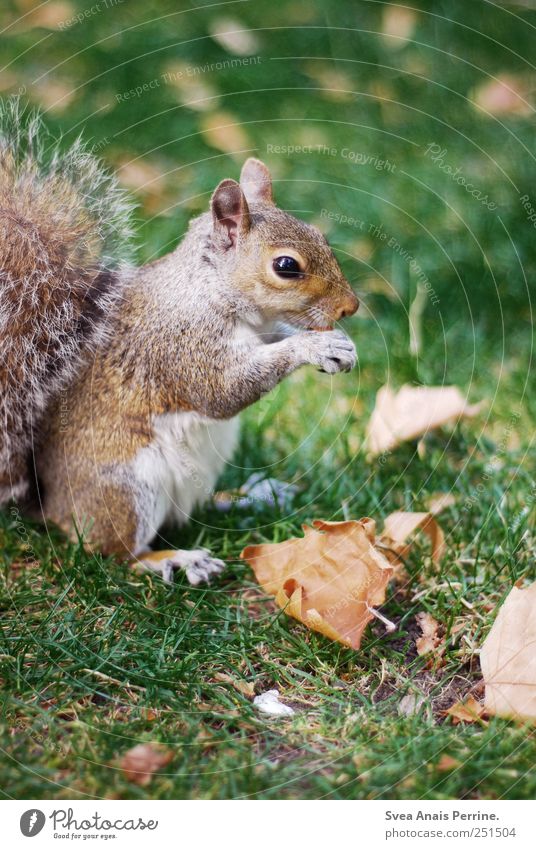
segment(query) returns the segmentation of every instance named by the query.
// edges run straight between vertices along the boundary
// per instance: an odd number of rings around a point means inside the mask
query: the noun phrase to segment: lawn
[[[238,487],[254,471],[298,484],[299,490],[289,510],[264,505],[222,513],[209,503],[185,530],[163,532],[161,547],[204,545],[229,562],[225,574],[209,588],[191,588],[181,576],[171,588],[120,563],[89,556],[54,530],[25,520],[14,506],[0,514],[2,699],[0,787],[5,798],[313,798],[364,799],[535,798],[536,750],[532,726],[492,718],[457,726],[444,711],[470,693],[482,698],[478,650],[513,583],[535,580],[535,396],[531,393],[532,319],[536,242],[531,209],[536,208],[533,112],[535,14],[520,3],[419,2],[397,16],[380,2],[234,2],[195,8],[165,0],[144,4],[102,2],[98,10],[81,0],[23,14],[32,4],[3,4],[0,92],[20,91],[43,108],[49,129],[69,142],[81,131],[139,201],[137,240],[140,262],[162,255],[178,243],[192,215],[204,210],[218,180],[237,175],[243,158],[253,152],[272,168],[278,205],[322,227],[363,304],[359,314],[344,325],[356,342],[360,362],[354,373],[332,377],[303,369],[242,416],[242,444],[219,486]],[[239,554],[248,543],[284,540],[314,519],[383,518],[395,509],[423,510],[440,491],[456,499],[440,516],[448,551],[438,570],[425,540],[419,540],[405,564],[407,579],[390,587],[382,612],[398,626],[391,635],[375,621],[357,652],[327,640],[286,616],[265,596]],[[479,416],[370,460],[363,442],[377,390],[387,382],[459,385],[472,401],[486,401]],[[145,787],[128,781],[117,764],[126,751],[142,741],[162,742],[174,757]],[[232,681],[252,682],[257,693],[276,687],[296,715],[280,721],[264,718]],[[443,657],[418,655],[416,614],[426,610],[442,624],[445,647]],[[403,712],[405,695],[416,696],[417,714]],[[236,30],[236,21],[249,30],[237,38],[217,34]]]

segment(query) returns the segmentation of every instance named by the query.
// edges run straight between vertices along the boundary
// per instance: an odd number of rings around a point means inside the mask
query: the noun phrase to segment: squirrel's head
[[[224,255],[232,284],[252,302],[266,320],[279,320],[310,329],[330,329],[335,321],[356,312],[359,302],[342,273],[327,241],[318,229],[297,219],[276,207],[272,197],[272,182],[269,170],[261,161],[250,157],[243,166],[239,183],[230,179],[222,181],[215,190],[211,202],[216,250]]]

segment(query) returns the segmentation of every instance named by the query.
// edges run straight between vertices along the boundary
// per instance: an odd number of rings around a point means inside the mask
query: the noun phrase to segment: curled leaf
[[[406,511],[395,511],[386,518],[382,537],[382,541],[397,553],[403,557],[407,555],[411,547],[411,542],[408,542],[408,538],[417,531],[421,531],[429,537],[432,545],[432,561],[437,564],[445,553],[445,544],[444,535],[442,530],[431,513]]]
[[[407,537],[419,529],[431,536],[432,556],[436,562],[444,553],[444,535],[434,519],[429,513],[396,512],[387,517],[382,535],[377,540],[375,521],[369,517],[341,522],[313,521],[313,527],[303,526],[304,536],[279,543],[247,546],[240,556],[249,563],[262,587],[275,597],[277,604],[287,613],[313,630],[354,649],[359,649],[364,630],[371,619],[378,618],[390,632],[395,626],[375,608],[385,600],[385,589],[400,562],[398,556],[406,554],[412,546]]]
[[[253,682],[248,682],[242,679],[233,678],[233,677],[225,673],[216,673],[214,677],[219,682],[228,684],[235,688],[238,692],[247,697],[252,699],[255,694],[255,687]]]
[[[405,385],[396,393],[388,386],[384,386],[377,392],[376,403],[367,427],[368,448],[373,456],[392,450],[401,442],[417,438],[430,430],[450,422],[456,422],[462,417],[475,415],[481,408],[480,404],[470,405],[456,386],[435,387],[417,387]]]
[[[483,722],[482,718],[486,713],[486,708],[471,695],[464,701],[459,701],[452,705],[444,714],[451,715],[454,724],[458,724],[462,722],[466,723]]]
[[[435,651],[440,643],[440,638],[437,633],[440,624],[429,613],[422,611],[416,615],[416,620],[421,630],[422,634],[416,641],[417,654],[422,655]]]
[[[488,712],[500,716],[524,719],[536,719],[536,581],[524,590],[514,586],[501,607],[492,628],[483,644],[480,654],[480,661],[485,683],[485,705]]]
[[[374,607],[383,603],[387,584],[393,573],[394,568],[382,553],[375,548],[375,522],[366,518],[358,521],[334,522],[315,521],[312,528],[304,525],[304,537],[291,539],[282,543],[248,546],[241,555],[252,567],[259,582],[267,592],[274,595],[279,606],[310,628],[355,649],[359,648],[362,636],[367,624],[376,614]]]

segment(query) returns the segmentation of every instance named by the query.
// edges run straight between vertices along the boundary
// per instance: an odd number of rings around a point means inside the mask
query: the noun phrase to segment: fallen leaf
[[[533,87],[529,79],[519,75],[503,74],[494,79],[488,80],[477,87],[472,93],[471,98],[478,108],[493,115],[506,115],[510,114],[524,116],[533,115],[534,109],[526,99],[527,95],[532,91]]]
[[[443,713],[452,716],[454,724],[459,724],[460,722],[471,723],[482,721],[482,717],[486,714],[486,708],[471,695],[464,701],[458,701]]]
[[[373,618],[380,619],[389,630],[394,630],[394,625],[374,608],[385,600],[385,589],[392,576],[400,572],[400,557],[408,553],[412,544],[407,538],[419,529],[431,537],[433,562],[438,562],[445,550],[443,531],[430,514],[396,511],[386,518],[382,534],[376,539],[376,523],[369,517],[341,522],[313,521],[313,528],[303,525],[304,538],[291,538],[281,543],[247,546],[239,556],[248,562],[264,590],[273,595],[278,606],[311,629],[355,649],[359,648],[362,636],[368,622]]]
[[[207,144],[217,149],[227,153],[243,153],[248,150],[252,149],[252,144],[246,132],[240,125],[237,120],[232,114],[221,111],[216,112],[211,112],[201,123],[202,135]]]
[[[210,34],[213,39],[228,52],[237,55],[249,55],[258,51],[259,47],[259,43],[257,34],[243,26],[238,20],[228,17],[217,17],[212,22],[210,26]]]
[[[217,681],[229,684],[246,697],[251,698],[255,695],[255,690],[253,682],[248,682],[241,679],[236,679],[225,673],[216,673],[214,677]]]
[[[141,786],[145,786],[149,784],[154,773],[158,770],[167,765],[173,758],[173,752],[158,744],[150,743],[141,743],[126,752],[120,760],[119,765],[127,779],[131,782]]]
[[[377,393],[375,406],[367,427],[368,448],[373,456],[392,450],[401,442],[413,439],[449,422],[458,421],[461,417],[474,416],[481,408],[481,404],[470,405],[456,386],[435,387],[413,386],[406,384],[396,393],[387,385],[382,387]]]
[[[293,708],[279,701],[279,691],[276,689],[272,689],[255,697],[253,701],[254,706],[262,713],[273,717],[284,716],[293,716],[295,712]]]
[[[432,545],[432,561],[437,564],[443,556],[446,549],[443,531],[440,527],[431,513],[406,511],[395,511],[385,519],[382,541],[402,557],[407,555],[411,547],[411,542],[407,542],[408,538],[417,531],[421,531],[429,537]]]
[[[303,526],[304,537],[291,539],[282,543],[258,545],[245,548],[241,555],[252,567],[259,582],[267,592],[275,596],[277,604],[289,614],[314,630],[355,649],[359,648],[362,636],[367,624],[378,613],[373,608],[384,601],[386,586],[395,568],[381,552],[375,548],[375,522],[366,518],[358,521],[334,522],[314,521],[314,527]]]
[[[485,705],[488,712],[500,716],[523,719],[536,719],[536,581],[527,588],[513,587],[502,606],[480,652],[480,661],[485,684]]]
[[[428,613],[423,611],[417,614],[415,618],[423,635],[416,640],[417,653],[420,655],[435,651],[441,642],[440,638],[437,633],[440,624]]]

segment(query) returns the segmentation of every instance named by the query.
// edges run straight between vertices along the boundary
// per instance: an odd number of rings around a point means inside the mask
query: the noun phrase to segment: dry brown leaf
[[[393,573],[394,567],[375,547],[375,522],[369,518],[357,521],[335,522],[314,521],[314,529],[304,525],[304,537],[291,539],[282,543],[258,545],[245,548],[241,555],[252,567],[259,582],[266,592],[275,595],[276,601],[286,612],[312,629],[355,649],[359,648],[365,627],[375,614],[373,608],[384,601],[386,586]]]
[[[377,455],[391,450],[401,442],[413,439],[449,422],[458,420],[463,416],[474,416],[481,408],[480,404],[470,405],[456,386],[433,387],[416,387],[406,384],[396,393],[387,385],[382,387],[377,394],[375,406],[367,427],[368,446],[371,453]]]
[[[240,679],[236,679],[225,673],[216,673],[214,677],[217,681],[231,685],[239,692],[246,697],[251,698],[255,695],[255,688],[253,683]]]
[[[381,538],[382,542],[402,557],[408,555],[412,543],[407,541],[410,536],[419,530],[429,537],[432,545],[432,559],[434,563],[438,564],[445,552],[446,547],[442,530],[431,513],[406,511],[395,511],[386,518]]]
[[[259,582],[285,612],[331,639],[357,649],[367,624],[374,617],[379,618],[391,630],[395,627],[373,607],[384,602],[386,585],[400,565],[399,555],[404,556],[412,548],[407,536],[420,529],[429,535],[432,543],[432,557],[436,563],[444,552],[444,535],[431,514],[398,511],[387,517],[382,535],[376,539],[375,521],[367,517],[343,522],[314,521],[313,528],[303,525],[304,537],[291,539],[280,543],[249,546],[240,554],[252,567]],[[385,547],[391,550],[384,554]]]
[[[536,719],[536,581],[524,590],[514,586],[501,607],[491,630],[483,644],[480,654],[480,661],[485,683],[485,705],[488,712],[500,716],[524,719]]]
[[[417,614],[415,618],[423,635],[416,640],[417,653],[420,655],[435,651],[440,644],[441,640],[437,633],[440,624],[428,613],[423,611]]]
[[[444,714],[452,716],[454,724],[459,724],[460,722],[471,723],[483,721],[482,717],[486,714],[486,708],[471,695],[464,701],[458,701],[449,708]]]
[[[208,144],[217,149],[227,153],[240,153],[252,148],[252,144],[246,132],[240,125],[237,118],[230,113],[221,111],[211,113],[204,118],[201,125],[203,138]]]
[[[120,760],[119,765],[127,779],[131,782],[141,786],[145,786],[149,784],[154,773],[158,770],[167,765],[173,758],[173,752],[158,744],[150,743],[141,743],[126,752]]]

